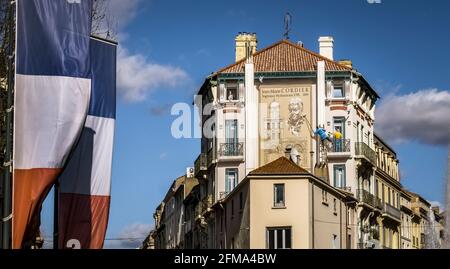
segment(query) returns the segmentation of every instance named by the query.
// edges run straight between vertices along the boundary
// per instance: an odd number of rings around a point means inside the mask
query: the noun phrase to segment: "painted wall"
[[[312,125],[312,85],[309,80],[268,80],[263,83],[258,85],[260,106],[260,166],[264,165],[273,161],[284,155],[287,146],[290,145],[294,147],[300,155],[300,166],[306,169],[310,169],[311,165],[311,156],[312,144],[311,131],[307,122]],[[306,116],[307,121],[302,117]]]

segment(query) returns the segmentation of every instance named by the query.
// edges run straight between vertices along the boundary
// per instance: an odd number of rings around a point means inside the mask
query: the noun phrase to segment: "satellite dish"
[[[296,148],[292,148],[291,152],[290,153],[290,157],[291,159],[294,163],[298,164],[300,160],[300,155]]]

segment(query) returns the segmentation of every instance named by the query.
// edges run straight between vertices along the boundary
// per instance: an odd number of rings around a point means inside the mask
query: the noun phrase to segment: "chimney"
[[[289,145],[285,148],[285,157],[290,160],[291,158],[292,147],[293,146]]]
[[[252,54],[256,53],[257,47],[257,37],[255,33],[251,33],[241,32],[236,36],[235,40],[236,44],[236,62],[237,62],[247,57],[247,44],[249,47],[250,45],[249,50]]]
[[[326,37],[320,37],[319,39],[320,55],[325,57],[331,60],[334,60],[333,53],[334,40],[333,37],[329,36],[324,36]]]
[[[353,69],[352,61],[350,60],[340,60],[338,63],[351,69]]]

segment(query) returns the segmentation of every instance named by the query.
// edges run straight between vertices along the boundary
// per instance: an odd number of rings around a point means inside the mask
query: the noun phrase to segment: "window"
[[[238,87],[235,85],[228,85],[226,89],[226,100],[229,101],[235,101],[239,100],[238,91]]]
[[[337,201],[335,198],[333,201],[333,206],[334,214],[337,214]]]
[[[345,166],[346,165],[334,165],[334,187],[338,188],[342,188],[346,187],[345,167]]]
[[[238,169],[234,168],[227,168],[225,172],[226,174],[225,191],[226,193],[230,193],[237,185],[238,177]]]
[[[333,90],[333,98],[344,98],[345,96],[344,89],[343,85],[334,85]]]
[[[238,139],[239,141],[238,132],[238,120],[234,119],[232,120],[226,120],[225,123],[225,141],[226,143],[224,148],[223,149],[223,154],[226,156],[237,156],[238,150]]]
[[[283,184],[275,184],[274,187],[274,207],[280,208],[285,207],[285,185]]]
[[[322,202],[324,205],[328,205],[327,195],[328,195],[326,191],[327,190],[322,190]]]
[[[332,248],[334,249],[338,249],[338,244],[337,240],[338,236],[334,234],[332,236]]]
[[[291,249],[291,229],[290,227],[288,228],[268,228],[266,237],[267,247],[269,249]]]

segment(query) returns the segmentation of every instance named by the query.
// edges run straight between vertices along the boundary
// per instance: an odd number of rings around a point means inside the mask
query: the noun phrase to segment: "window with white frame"
[[[225,181],[225,191],[226,193],[230,193],[237,185],[238,177],[238,169],[236,168],[227,168],[225,172],[226,176]]]
[[[334,165],[334,187],[338,188],[342,188],[346,187],[345,165]]]
[[[270,249],[291,249],[292,247],[292,238],[291,227],[284,227],[282,228],[267,228],[266,240],[267,248]]]

